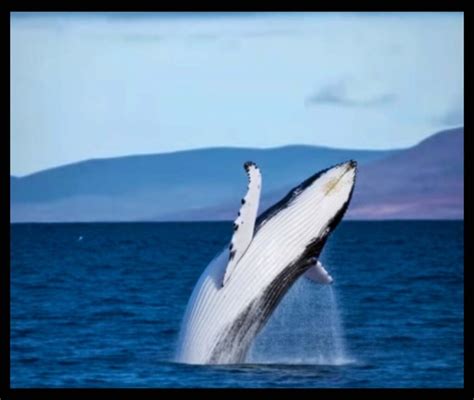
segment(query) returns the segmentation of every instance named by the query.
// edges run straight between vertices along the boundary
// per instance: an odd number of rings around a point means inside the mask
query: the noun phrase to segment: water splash
[[[292,287],[274,313],[264,329],[255,340],[247,358],[247,362],[269,364],[302,364],[341,365],[355,362],[347,354],[335,288],[333,285],[317,285],[302,277]]]

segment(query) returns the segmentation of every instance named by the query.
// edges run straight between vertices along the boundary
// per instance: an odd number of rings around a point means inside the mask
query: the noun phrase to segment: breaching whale
[[[282,298],[297,279],[304,274],[309,279],[322,284],[329,284],[333,280],[318,260],[319,255],[328,237],[341,220],[349,204],[354,188],[356,172],[356,162],[351,160],[323,170],[313,175],[294,188],[282,199],[257,217],[262,181],[260,171],[255,163],[249,161],[244,164],[249,180],[247,193],[241,202],[241,207],[234,225],[234,231],[230,244],[212,260],[200,277],[192,293],[185,312],[178,341],[176,361],[193,364],[223,364],[243,362],[254,338],[263,327]]]

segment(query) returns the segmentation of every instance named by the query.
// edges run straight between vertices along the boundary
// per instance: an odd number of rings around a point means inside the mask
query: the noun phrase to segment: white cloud
[[[330,105],[348,107],[375,107],[393,103],[396,99],[395,94],[387,90],[382,90],[363,82],[359,82],[352,80],[340,80],[335,82],[331,82],[323,86],[307,99],[307,104],[312,105]]]

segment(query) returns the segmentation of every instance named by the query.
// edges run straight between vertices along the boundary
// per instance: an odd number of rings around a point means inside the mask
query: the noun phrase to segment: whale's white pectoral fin
[[[328,273],[319,261],[317,261],[312,267],[308,269],[304,276],[312,281],[316,283],[323,284],[329,284],[333,282],[333,279]]]
[[[260,171],[254,162],[246,162],[244,166],[249,179],[248,190],[245,196],[241,201],[241,206],[237,218],[234,222],[234,232],[229,247],[229,260],[225,272],[222,284],[224,286],[233,272],[237,264],[249,246],[253,238],[260,197],[262,180]]]

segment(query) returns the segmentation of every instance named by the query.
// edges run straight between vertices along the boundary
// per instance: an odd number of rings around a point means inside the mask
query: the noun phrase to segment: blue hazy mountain
[[[11,221],[125,221],[148,220],[206,220],[234,218],[247,185],[246,178],[242,165],[247,160],[255,161],[263,171],[263,188],[262,209],[275,200],[293,186],[315,172],[330,165],[350,159],[358,160],[360,166],[361,194],[357,194],[364,203],[357,206],[363,210],[355,217],[372,218],[363,208],[366,203],[371,207],[378,206],[372,202],[382,187],[390,193],[390,184],[384,176],[397,166],[404,171],[411,165],[426,172],[439,187],[435,189],[442,192],[447,175],[450,181],[462,186],[463,177],[458,165],[462,160],[462,144],[463,128],[453,131],[445,131],[410,149],[386,151],[373,151],[338,149],[310,146],[290,146],[268,149],[238,148],[209,148],[162,154],[130,156],[117,158],[88,160],[43,171],[23,177],[11,177]],[[397,196],[409,196],[418,186],[411,184]],[[398,188],[399,181],[413,178],[405,173],[395,178],[394,187]],[[429,197],[430,191],[422,191],[422,195]],[[424,157],[419,158],[420,148]]]
[[[264,190],[269,193],[279,188],[291,186],[317,170],[352,157],[366,163],[384,157],[394,152],[341,150],[308,146],[288,146],[274,149],[229,148],[211,148],[152,155],[144,155],[105,159],[90,160],[47,170],[20,178],[11,178],[12,221],[84,221],[107,220],[156,220],[173,218],[180,219],[180,214],[205,208],[213,208],[226,203],[238,205],[245,192],[247,184],[243,163],[249,160],[255,161],[264,172]]]
[[[458,128],[436,134],[424,140],[414,147],[361,167],[349,216],[354,218],[375,219],[399,219],[403,218],[418,219],[432,218],[447,219],[463,219],[464,215],[464,128]]]
[[[410,148],[389,153],[382,157],[361,162],[354,154],[353,158],[359,161],[358,175],[352,202],[346,217],[350,219],[464,219],[464,178],[463,174],[464,162],[464,128],[457,128],[437,133]],[[234,219],[239,206],[237,198],[232,202],[208,209],[182,211],[180,214],[169,215],[169,219],[199,220],[220,219]],[[273,191],[265,190],[262,197],[260,210],[266,209],[281,198],[294,185],[286,185]]]

